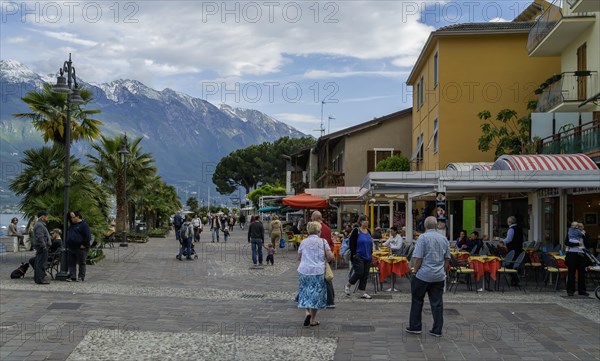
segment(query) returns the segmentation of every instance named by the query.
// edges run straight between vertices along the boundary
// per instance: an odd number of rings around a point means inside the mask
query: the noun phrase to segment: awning
[[[599,169],[592,159],[584,154],[540,154],[536,155],[504,155],[498,158],[492,166],[492,170],[517,170],[521,171],[528,170],[542,170],[546,171],[557,170],[565,170],[569,171],[578,170],[595,170]]]
[[[267,207],[263,207],[258,210],[259,213],[270,212],[274,212],[279,210],[281,208],[277,206],[265,206]]]
[[[419,152],[422,146],[423,146],[424,140],[423,138],[419,137],[417,145],[413,152],[413,153],[409,161],[414,161],[418,155]]]
[[[328,201],[322,198],[305,193],[289,197],[283,199],[283,204],[296,208],[305,209],[323,209],[329,207]]]

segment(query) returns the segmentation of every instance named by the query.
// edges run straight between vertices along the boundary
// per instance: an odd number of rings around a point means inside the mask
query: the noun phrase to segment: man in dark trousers
[[[34,250],[35,248],[36,253],[34,265],[34,280],[36,284],[50,284],[45,278],[45,272],[48,255],[48,249],[51,245],[51,237],[46,227],[46,223],[48,219],[48,214],[45,210],[41,210],[37,214],[38,219],[34,226],[34,239],[32,243]]]
[[[449,241],[445,237],[437,232],[437,221],[435,217],[431,216],[424,220],[425,233],[421,234],[416,242],[412,257],[415,275],[411,281],[411,306],[409,320],[409,325],[405,330],[407,333],[418,334],[422,333],[422,310],[426,293],[430,303],[433,320],[433,325],[429,333],[432,337],[442,337],[443,319],[443,301],[444,283],[450,259]]]
[[[263,261],[263,257],[262,248],[264,241],[264,228],[260,220],[259,216],[254,216],[248,229],[248,242],[251,243],[252,251],[252,260],[255,267],[257,263],[262,266]],[[258,255],[258,261],[257,259]]]
[[[67,282],[76,281],[84,282],[86,274],[86,263],[87,255],[91,240],[91,233],[89,225],[82,218],[81,211],[72,211],[70,214],[71,225],[67,234],[66,243],[68,250],[69,278],[67,278]],[[79,274],[77,278],[77,265],[79,265]]]
[[[521,226],[517,224],[517,220],[515,216],[511,216],[506,220],[509,227],[506,238],[504,240],[508,253],[512,250],[514,251],[514,255],[513,259],[516,259],[523,251],[523,243],[524,239],[523,230]],[[519,283],[518,275],[514,274],[511,274],[511,286],[518,287]]]

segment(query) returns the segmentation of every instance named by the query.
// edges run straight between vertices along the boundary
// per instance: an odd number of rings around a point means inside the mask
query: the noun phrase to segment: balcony
[[[316,181],[318,186],[322,188],[342,187],[345,186],[344,172],[340,172],[326,170],[321,174],[316,176]]]
[[[549,56],[560,56],[564,48],[573,42],[573,40],[589,27],[595,23],[597,17],[592,13],[578,13],[568,16],[564,16],[561,8],[553,5],[546,9],[532,28],[529,34],[527,45],[527,49],[530,56],[540,57]]]
[[[566,0],[570,8],[571,12],[575,13],[588,12],[600,12],[600,2],[596,0]]]
[[[536,149],[538,154],[564,154],[583,153],[592,156],[600,155],[600,121],[593,121],[570,129],[546,138],[536,141]]]
[[[590,97],[598,92],[598,72],[594,71],[577,71],[573,72],[567,72],[553,76],[540,85],[534,92],[539,96],[536,112],[584,112],[594,110],[595,104],[591,102],[581,107],[579,106]]]

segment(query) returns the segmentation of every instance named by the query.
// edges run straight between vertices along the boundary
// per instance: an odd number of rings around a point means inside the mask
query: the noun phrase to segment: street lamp
[[[126,163],[127,157],[130,153],[128,149],[127,140],[127,136],[125,134],[121,148],[118,152],[121,156],[123,167],[123,205],[124,209],[123,220],[123,227],[121,237],[121,242],[120,247],[128,247],[126,235],[127,205],[127,197],[126,193],[127,179]]]
[[[63,231],[63,235],[61,245],[63,252],[61,253],[60,272],[58,272],[54,278],[64,280],[69,277],[67,263],[67,256],[65,251],[66,247],[65,243],[67,235],[69,216],[69,200],[70,178],[70,156],[71,134],[71,106],[83,103],[84,102],[80,95],[75,69],[72,65],[71,56],[69,52],[69,60],[64,62],[63,66],[59,70],[59,75],[57,78],[57,82],[52,88],[52,92],[67,94],[66,99],[66,114],[64,126],[65,132],[64,138],[65,144],[65,162],[64,185]],[[67,77],[63,76],[66,72]]]

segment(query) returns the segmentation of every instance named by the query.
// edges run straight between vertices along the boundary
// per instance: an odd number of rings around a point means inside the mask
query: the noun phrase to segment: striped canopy
[[[491,170],[563,170],[567,171],[574,170],[595,170],[599,169],[592,159],[584,154],[539,154],[535,155],[504,155],[495,160]]]

